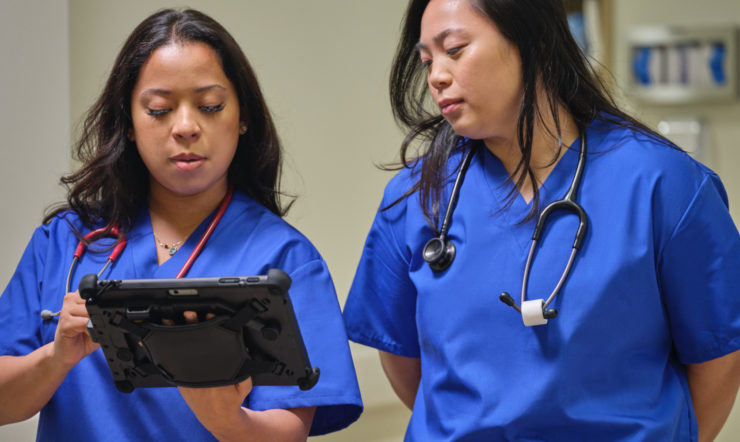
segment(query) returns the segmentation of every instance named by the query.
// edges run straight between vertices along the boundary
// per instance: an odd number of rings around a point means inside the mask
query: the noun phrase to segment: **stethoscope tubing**
[[[230,186],[216,213],[202,236],[178,273],[175,278],[179,279],[185,276],[193,264],[223,216],[229,204],[233,194],[233,187]]]
[[[454,183],[452,191],[438,237],[443,240],[445,239],[451,222],[452,214],[459,198],[460,189],[464,180],[466,173],[465,173],[469,167],[475,149],[470,148],[466,153],[460,166],[463,173],[458,173]]]
[[[465,154],[459,166],[459,168],[448,203],[446,211],[439,231],[437,235],[429,240],[422,249],[422,257],[429,265],[433,271],[438,272],[446,270],[455,258],[456,250],[453,242],[446,239],[451,222],[453,212],[456,206],[460,191],[462,185],[468,168],[472,160],[474,149],[471,147]]]
[[[115,237],[117,241],[105,264],[97,274],[99,278],[103,273],[120,255],[127,244],[127,240],[124,233],[120,231],[119,226],[116,224],[112,226],[96,229],[86,234],[79,242],[75,250],[72,261],[67,276],[65,287],[67,294],[72,290],[70,286],[74,271],[84,252],[90,244],[96,240],[106,237]],[[204,232],[199,241],[176,276],[177,279],[184,277],[190,269],[223,216],[230,203],[234,191],[233,186],[229,186],[226,194],[220,204],[216,213]],[[40,313],[41,317],[45,321],[60,315],[61,311],[53,312],[44,308]]]
[[[547,307],[554,299],[561,289],[570,273],[573,263],[585,237],[588,224],[587,215],[582,206],[575,201],[576,196],[580,183],[584,168],[586,153],[586,132],[581,130],[581,136],[578,163],[570,187],[563,198],[548,205],[539,216],[532,237],[532,241],[525,266],[520,297],[520,305],[525,302],[528,285],[528,281],[536,249],[546,221],[550,215],[559,210],[574,212],[579,218],[579,224],[567,264],[555,288],[544,302],[543,308]],[[501,299],[506,303],[521,313],[520,307]],[[553,309],[553,315],[558,314]]]
[[[69,269],[65,286],[66,292],[70,292],[70,284],[74,269],[84,253],[88,245],[98,239],[106,237],[113,237],[117,238],[117,242],[110,254],[105,264],[97,274],[99,278],[109,265],[116,260],[126,246],[127,242],[125,235],[119,229],[118,223],[109,228],[105,227],[94,230],[86,234],[79,242],[74,253],[72,262]]]
[[[585,165],[587,150],[586,131],[582,128],[580,132],[580,146],[578,160],[572,181],[566,193],[562,199],[550,203],[539,215],[532,236],[532,240],[525,266],[521,288],[520,304],[519,306],[507,292],[502,292],[499,298],[503,302],[522,314],[521,306],[525,303],[528,286],[528,282],[536,250],[547,220],[551,214],[559,210],[574,212],[579,217],[579,224],[568,261],[555,287],[546,300],[542,300],[543,315],[546,319],[556,317],[558,312],[554,309],[546,309],[562,288],[573,266],[577,253],[580,249],[586,234],[588,225],[588,217],[582,206],[576,202],[576,197]],[[454,243],[447,238],[453,212],[456,206],[462,184],[475,149],[471,147],[466,152],[454,183],[442,224],[437,235],[429,240],[422,250],[422,257],[429,265],[432,271],[437,272],[445,271],[451,264],[456,254]]]
[[[106,262],[97,275],[100,277],[103,273],[120,255],[127,244],[127,240],[124,233],[120,231],[118,224],[109,228],[107,227],[97,229],[90,232],[83,237],[78,244],[74,254],[73,259],[68,272],[66,284],[66,292],[70,292],[70,284],[76,265],[81,258],[88,245],[98,239],[106,237],[117,237],[117,243],[114,247]],[[206,230],[176,276],[178,279],[185,276],[201,252],[210,237],[224,215],[233,195],[233,186],[229,186],[226,194],[220,204],[215,215],[207,227]]]

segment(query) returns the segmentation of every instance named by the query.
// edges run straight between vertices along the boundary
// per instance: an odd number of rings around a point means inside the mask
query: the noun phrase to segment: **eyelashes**
[[[157,117],[162,116],[169,112],[171,110],[167,109],[147,109],[147,114],[151,116]]]
[[[213,113],[222,111],[224,107],[223,103],[218,105],[212,106],[201,106],[200,109],[205,112],[208,113]]]
[[[449,56],[454,58],[459,55],[466,45],[461,45],[445,50],[445,54]],[[424,69],[429,69],[432,63],[432,59],[424,59],[420,59],[421,65]]]
[[[203,112],[208,114],[220,112],[224,109],[224,104],[223,103],[213,106],[199,106],[199,109]],[[164,109],[155,109],[147,108],[146,111],[148,115],[155,117],[159,117],[163,116],[167,114],[172,110],[168,108]]]

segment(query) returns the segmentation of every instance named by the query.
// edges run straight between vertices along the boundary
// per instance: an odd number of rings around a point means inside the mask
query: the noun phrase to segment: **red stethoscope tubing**
[[[105,227],[94,230],[86,234],[78,244],[74,253],[72,262],[68,273],[66,285],[66,292],[70,292],[70,284],[72,275],[76,264],[81,258],[88,244],[104,237],[114,237],[118,239],[117,243],[110,254],[105,264],[98,273],[99,277],[111,263],[115,261],[122,252],[126,245],[127,241],[125,235],[120,232],[118,223],[109,228]]]
[[[115,225],[110,228],[106,227],[94,230],[85,235],[83,239],[78,244],[74,254],[72,263],[69,270],[66,286],[66,292],[70,292],[70,284],[72,275],[76,264],[81,258],[88,244],[104,237],[113,237],[117,238],[118,242],[113,249],[105,264],[98,274],[99,277],[110,264],[114,262],[122,252],[126,245],[127,241],[125,235],[119,229],[119,225]],[[176,278],[181,278],[185,276],[199,255],[208,240],[222,218],[229,204],[233,194],[233,186],[229,186],[226,194],[220,204],[216,213],[204,232],[199,241],[176,276]]]
[[[205,245],[208,240],[223,216],[230,202],[233,192],[233,187],[230,186],[216,213],[202,236],[189,256],[181,269],[176,276],[177,279],[181,278],[185,276]]]

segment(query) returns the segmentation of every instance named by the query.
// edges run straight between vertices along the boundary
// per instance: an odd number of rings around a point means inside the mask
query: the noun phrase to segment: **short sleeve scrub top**
[[[317,406],[311,434],[322,434],[343,428],[358,418],[362,404],[334,287],[325,262],[307,239],[283,220],[244,194],[236,191],[222,219],[188,273],[188,277],[234,276],[265,274],[270,268],[278,268],[288,273],[292,281],[290,296],[312,365],[320,367],[321,375],[315,387],[307,391],[294,387],[254,386],[244,405],[254,410]],[[213,440],[212,436],[199,422],[175,388],[140,388],[129,394],[120,393],[115,387],[102,351],[96,350],[73,368],[49,402],[41,411],[37,436],[38,440],[122,440]],[[72,213],[66,213],[37,229],[0,300],[0,355],[24,355],[54,340],[57,318],[45,322],[40,316],[41,310],[59,311],[63,301],[67,272],[78,240],[69,224],[86,233],[78,219]],[[143,208],[127,237],[128,242],[121,256],[102,277],[107,279],[174,278],[207,227],[210,218],[204,221],[172,258],[158,266],[148,209]],[[82,276],[100,271],[109,254],[94,252],[106,243],[101,239],[85,253],[75,271],[71,287],[77,287]]]
[[[499,300],[499,294],[506,290],[518,301],[535,221],[521,223],[531,206],[518,195],[510,206],[505,206],[512,185],[502,163],[484,147],[476,152],[463,183],[448,235],[458,251],[449,269],[435,274],[421,257],[424,244],[435,235],[424,218],[417,193],[386,210],[379,210],[370,230],[344,311],[349,339],[397,355],[420,358],[422,375],[406,437],[408,441],[451,441],[696,440],[696,425],[684,365],[711,360],[740,349],[740,236],[728,212],[726,193],[717,175],[681,151],[625,128],[597,119],[587,129],[588,154],[577,199],[588,214],[589,230],[565,284],[551,305],[560,313],[546,325],[525,328],[521,315]],[[575,214],[554,212],[540,240],[529,279],[527,299],[547,298],[557,283],[569,257],[578,223]],[[575,141],[540,188],[542,205],[564,197],[575,171],[580,140]],[[419,179],[415,168],[401,170],[386,187],[381,209],[396,201]],[[442,200],[447,201],[461,156],[459,151],[447,161],[451,176]]]

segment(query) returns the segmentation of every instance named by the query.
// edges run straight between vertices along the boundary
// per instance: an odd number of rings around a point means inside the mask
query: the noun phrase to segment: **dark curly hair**
[[[224,73],[233,84],[238,98],[241,117],[250,130],[240,137],[234,158],[228,170],[228,179],[232,185],[280,216],[286,213],[290,204],[284,207],[281,203],[280,181],[281,165],[281,144],[255,75],[239,45],[219,23],[199,11],[166,9],[151,15],[138,25],[127,39],[117,57],[104,89],[84,120],[81,136],[75,147],[75,154],[82,164],[79,170],[61,178],[61,182],[68,189],[66,202],[50,208],[44,218],[45,224],[61,212],[69,210],[76,212],[83,224],[90,228],[101,223],[111,226],[117,223],[124,232],[132,226],[141,203],[146,200],[149,190],[148,172],[140,157],[135,144],[127,135],[132,128],[131,95],[142,67],[156,49],[174,42],[198,42],[207,44],[218,54]]]

